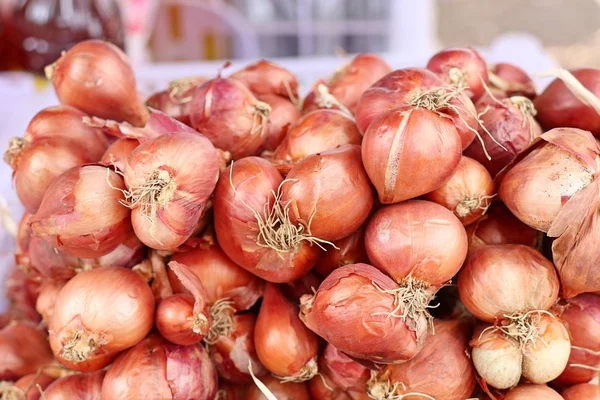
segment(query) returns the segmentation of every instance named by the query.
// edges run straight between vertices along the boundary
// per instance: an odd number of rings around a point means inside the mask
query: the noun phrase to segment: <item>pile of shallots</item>
[[[600,370],[600,164],[600,70],[554,71],[558,78],[540,95],[525,72],[511,64],[488,65],[474,49],[445,49],[432,57],[425,68],[393,69],[376,54],[360,54],[328,78],[318,80],[301,100],[297,78],[289,70],[263,59],[230,74],[177,80],[145,101],[137,93],[134,75],[124,53],[106,42],[88,41],[75,45],[46,70],[61,104],[38,112],[22,137],[12,138],[4,159],[12,166],[15,189],[26,210],[18,228],[15,267],[5,285],[12,307],[0,317],[0,400],[194,399],[199,400],[331,400],[600,399],[600,386],[592,383]]]

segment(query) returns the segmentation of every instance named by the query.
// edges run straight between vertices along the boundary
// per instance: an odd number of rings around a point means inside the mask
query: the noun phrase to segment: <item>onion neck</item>
[[[300,383],[305,382],[310,380],[314,377],[318,375],[318,369],[317,358],[313,357],[301,368],[299,372],[293,375],[289,376],[274,376],[278,379],[283,383],[289,383],[291,382],[296,383]]]
[[[212,345],[216,343],[220,336],[229,336],[235,329],[234,314],[236,310],[233,306],[233,301],[228,298],[217,300],[210,309],[210,315],[212,319],[212,323],[210,328],[203,341],[208,345]]]
[[[554,318],[553,314],[545,310],[534,310],[524,313],[517,313],[510,315],[505,315],[503,320],[498,324],[489,327],[482,331],[482,335],[489,330],[493,332],[500,331],[505,338],[511,339],[518,343],[518,344],[522,352],[526,347],[530,345],[535,346],[538,340],[542,340],[541,336],[539,335],[538,326],[542,314],[546,314]]]
[[[140,186],[133,188],[129,191],[124,191],[126,205],[131,208],[140,207],[142,214],[153,221],[158,210],[166,207],[173,198],[177,189],[177,185],[176,181],[167,170],[157,169],[150,172],[146,177],[145,181]]]
[[[200,313],[199,313],[195,315],[194,314],[192,325],[192,332],[196,334],[205,335],[206,335],[207,332],[209,327],[209,323],[207,318],[204,314]]]
[[[448,72],[448,74],[449,80],[451,84],[459,89],[463,89],[467,87],[466,79],[463,72],[458,68],[454,67],[452,67]]]
[[[22,389],[16,386],[15,386],[14,382],[4,381],[0,381],[0,400],[22,400],[26,398],[26,392]]]
[[[68,361],[75,363],[86,361],[93,355],[100,346],[99,335],[83,330],[76,331],[62,347],[61,356]]]
[[[20,157],[25,145],[25,140],[20,137],[14,137],[10,139],[8,148],[3,157],[4,161],[14,170],[17,168],[20,158]]]
[[[465,218],[476,210],[483,210],[482,214],[486,214],[485,213],[491,204],[489,200],[496,195],[489,196],[485,195],[470,197],[466,197],[461,200],[456,206],[454,211],[456,215],[460,218]]]

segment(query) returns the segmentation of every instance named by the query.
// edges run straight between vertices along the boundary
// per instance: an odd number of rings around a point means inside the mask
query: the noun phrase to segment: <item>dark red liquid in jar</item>
[[[117,4],[115,0],[17,0],[9,13],[2,19],[2,45],[0,45],[0,69],[16,69],[42,73],[45,66],[52,63],[60,56],[61,52],[68,49],[78,42],[89,39],[100,39],[107,40],[123,48],[124,40],[121,18]]]

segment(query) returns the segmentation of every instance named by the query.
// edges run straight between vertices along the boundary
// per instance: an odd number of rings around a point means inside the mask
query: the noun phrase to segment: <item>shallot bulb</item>
[[[234,79],[216,78],[206,82],[195,90],[191,105],[191,122],[193,127],[208,138],[216,147],[229,152],[234,160],[258,154],[267,140],[268,126],[268,118],[272,108],[266,103],[258,100],[244,84]]]
[[[281,161],[294,162],[300,161],[310,155],[334,149],[340,146],[348,144],[361,145],[362,137],[353,119],[340,111],[334,110],[316,110],[303,116],[288,128],[287,133],[280,144],[275,150],[273,154],[273,159]]]
[[[129,210],[120,203],[124,200],[123,192],[125,185],[121,176],[110,169],[97,165],[83,165],[85,166],[71,168],[53,181],[44,194],[41,205],[31,221],[31,225],[34,235],[44,239],[53,246],[72,256],[86,258],[96,258],[108,254],[129,238],[132,232]]]
[[[104,164],[109,166],[113,166],[122,172],[124,171],[129,155],[138,147],[139,143],[138,139],[122,138],[111,144],[103,155],[100,161]]]
[[[131,219],[136,236],[147,246],[160,250],[173,250],[185,242],[192,234],[215,187],[219,172],[219,155],[213,145],[203,135],[180,132],[175,134],[165,134],[141,144],[130,155],[125,166],[125,182],[128,188],[126,194],[126,203],[132,210]]]
[[[132,68],[125,54],[117,47],[110,43],[97,40],[89,40],[78,43],[65,53],[53,64],[46,68],[46,75],[53,85],[61,104],[69,105],[79,109],[90,115],[105,119],[120,121],[125,121],[135,126],[144,126],[148,120],[149,116],[148,111],[139,98],[136,89],[136,83]]]
[[[0,359],[0,380],[16,380],[26,375],[37,372],[40,369],[54,362],[53,356],[47,340],[46,334],[36,327],[31,323],[23,321],[13,321],[0,330],[0,353],[2,356]]]
[[[570,387],[561,393],[563,400],[600,400],[600,385],[596,384],[587,383],[583,383]]]
[[[44,283],[40,288],[40,292],[38,297],[36,301],[36,308],[37,312],[41,315],[43,320],[48,326],[54,313],[54,308],[60,292],[63,287],[66,283],[66,281],[55,281],[51,280]]]
[[[481,55],[475,50],[471,48],[449,48],[441,51],[432,56],[428,62],[427,69],[434,71],[443,81],[460,89],[465,89],[471,99],[476,100],[483,95],[485,91],[485,87],[488,83],[488,77],[487,64]]]
[[[498,192],[500,198],[517,218],[533,228],[544,232],[548,232],[559,212],[570,197],[591,183],[595,175],[600,169],[600,146],[589,132],[572,128],[557,128],[543,134],[528,150],[520,155],[512,166],[506,170],[501,182]]]
[[[314,270],[321,278],[325,278],[336,269],[344,265],[362,263],[367,263],[368,259],[364,242],[366,225],[364,225],[349,236],[334,242],[334,248],[329,249],[322,254],[314,268]]]
[[[522,315],[531,311],[546,310],[555,304],[558,298],[559,280],[553,265],[536,250],[530,247],[522,245],[489,245],[481,248],[471,253],[458,275],[458,287],[461,300],[469,311],[480,320],[492,323],[499,319],[514,315]]]
[[[37,279],[33,279],[16,265],[6,274],[2,287],[5,297],[10,304],[6,314],[0,316],[0,329],[4,327],[13,320],[28,321],[35,323],[40,322],[40,317],[35,307],[37,299],[41,290],[41,286]]]
[[[312,400],[306,383],[298,383],[288,382],[282,383],[280,379],[270,376],[266,376],[260,380],[273,395],[278,400]],[[245,400],[266,400],[267,398],[259,388],[257,385],[251,385],[245,397]]]
[[[380,201],[385,204],[396,203],[422,195],[437,189],[449,180],[458,167],[461,157],[461,143],[454,124],[452,120],[436,112],[421,108],[400,108],[389,112],[374,120],[364,134],[362,149],[362,157],[365,168],[378,193]]]
[[[214,225],[218,241],[223,251],[233,262],[261,278],[273,282],[290,282],[302,277],[314,266],[321,250],[314,238],[305,231],[305,225],[293,225],[289,220],[290,207],[281,201],[280,187],[283,179],[275,167],[265,160],[257,157],[248,157],[232,164],[222,172],[214,193]]]
[[[103,381],[105,374],[105,370],[95,372],[69,375],[56,380],[49,385],[44,392],[44,396],[41,400],[102,400],[101,394]]]
[[[561,127],[571,127],[589,131],[595,136],[600,136],[600,116],[597,108],[593,107],[587,97],[579,92],[573,94],[571,84],[567,84],[561,79],[557,78],[538,96],[533,101],[538,112],[537,119],[545,130]],[[598,81],[600,74],[600,69],[592,68],[583,68],[570,71],[576,83],[582,86],[582,90],[587,90],[589,95],[598,102],[597,97],[600,93],[600,85]]]
[[[272,62],[265,60],[260,60],[256,62],[248,65],[231,75],[230,78],[240,81],[254,93],[258,95],[271,94],[285,97],[294,102],[298,97],[298,82],[296,77],[293,73],[281,66]]]
[[[372,122],[379,117],[395,109],[402,107],[407,107],[425,109],[446,117],[453,123],[459,136],[462,150],[468,147],[476,136],[479,123],[475,107],[463,90],[446,84],[431,71],[417,68],[410,68],[393,71],[375,83],[363,93],[356,109],[356,119],[359,129],[364,133]]]
[[[253,374],[258,377],[262,377],[268,372],[259,361],[255,347],[254,335],[256,318],[255,314],[239,314],[232,317],[229,325],[222,325],[222,329],[217,336],[205,341],[209,355],[214,365],[218,372],[220,378],[230,382],[241,384],[248,384],[252,383],[252,378],[249,372],[249,365],[251,363]]]
[[[395,365],[388,365],[380,371],[374,372],[367,385],[369,395],[372,399],[379,400],[388,399],[394,396],[403,395],[407,398],[432,398],[439,400],[445,400],[466,399],[473,392],[476,382],[476,376],[471,359],[468,354],[468,343],[471,332],[470,322],[468,318],[455,320],[441,321],[435,321],[435,335],[428,336],[421,351],[412,359],[404,363]]]
[[[558,394],[555,390],[545,385],[529,384],[521,384],[516,387],[505,394],[502,400],[530,400],[534,399],[553,400],[561,400],[562,396]]]
[[[392,71],[391,67],[379,56],[375,54],[364,53],[356,56],[349,63],[337,70],[334,75],[325,82],[319,81],[313,85],[313,89],[304,100],[302,106],[304,114],[317,109],[340,109],[344,111],[348,114],[354,114],[358,102],[362,94],[373,84],[384,76]]]
[[[134,347],[121,354],[110,367],[106,373],[102,386],[102,399],[121,399],[128,400],[150,398],[170,400],[183,399],[208,400],[214,399],[217,391],[217,374],[205,349],[199,344],[187,346],[180,346],[169,343],[157,335],[151,335]]]
[[[11,385],[6,382],[0,382],[0,398],[4,400],[33,400],[46,399],[46,397],[41,398],[42,394],[45,395],[45,388],[54,381],[54,377],[45,374],[40,371],[37,373],[32,373],[24,376]]]
[[[381,208],[376,212],[368,223],[365,235],[365,247],[372,264],[393,279],[399,286],[395,298],[402,306],[404,314],[416,319],[421,316],[429,316],[427,309],[429,302],[437,290],[448,282],[460,270],[467,253],[467,238],[464,228],[458,218],[445,208],[437,204],[421,200],[413,200]]]
[[[146,101],[147,106],[161,111],[167,115],[184,123],[190,126],[190,116],[191,102],[195,89],[208,79],[200,77],[194,78],[186,78],[173,81],[169,83],[169,87],[165,90],[161,91],[150,96]]]
[[[263,148],[268,151],[273,151],[278,147],[285,137],[289,128],[295,121],[299,119],[301,115],[298,107],[289,100],[281,96],[270,94],[256,94],[257,99],[268,104],[272,108],[269,117],[267,138]]]
[[[359,393],[365,391],[367,382],[370,377],[370,373],[369,369],[355,361],[328,343],[319,359],[319,370],[336,389],[342,390],[351,394],[354,392]],[[321,377],[315,377],[312,381],[321,381]]]
[[[480,143],[472,143],[463,153],[479,162],[494,176],[501,170],[510,163],[538,137],[542,134],[541,128],[534,118],[536,111],[531,101],[521,95],[499,100],[495,99],[482,99],[474,105],[479,113],[482,126],[490,133],[487,136],[481,125],[478,129],[485,146],[485,152]]]
[[[68,368],[84,372],[98,370],[110,363],[118,353],[136,344],[145,337],[153,326],[154,312],[154,297],[150,288],[134,271],[120,267],[105,267],[82,272],[75,276],[63,287],[57,299],[49,326],[51,347],[58,360]]]
[[[490,175],[483,165],[476,161],[468,157],[462,156],[460,161],[458,167],[448,181],[439,188],[425,195],[425,198],[446,207],[456,215],[464,225],[468,225],[474,222],[486,212],[491,203],[491,200],[494,196],[494,183]]]
[[[498,90],[506,94],[506,96],[523,96],[532,99],[536,97],[536,89],[532,79],[528,74],[516,65],[508,63],[498,63],[491,66],[488,72],[490,88],[492,90]]]
[[[212,321],[209,311],[208,294],[201,281],[186,265],[171,260],[169,264],[169,269],[176,276],[180,283],[190,294],[178,294],[163,298],[158,305],[156,312],[156,325],[158,330],[164,338],[175,344],[184,345],[191,345],[199,342],[208,334]]]
[[[529,314],[526,319],[511,321],[513,325],[482,325],[477,328],[470,344],[472,348],[471,356],[477,372],[486,383],[498,389],[506,389],[512,387],[518,383],[522,376],[532,383],[545,383],[551,381],[561,374],[567,364],[570,350],[570,342],[568,333],[565,327],[556,317],[549,313]],[[518,335],[524,330],[528,330],[528,337],[524,339]]]
[[[322,283],[314,295],[303,296],[301,300],[300,316],[306,326],[339,350],[354,358],[379,363],[399,363],[413,358],[421,349],[427,333],[427,320],[424,315],[403,317],[404,308],[402,303],[398,302],[398,285],[391,279],[376,268],[366,264],[353,264],[341,267],[333,271]]]
[[[589,382],[597,374],[597,370],[600,365],[600,295],[594,294],[581,294],[569,300],[562,308],[560,317],[569,332],[571,339],[571,351],[567,367],[553,383],[565,387],[581,383]]]
[[[260,311],[256,323],[254,334],[254,340],[258,357],[266,369],[283,381],[290,382],[303,382],[312,379],[318,372],[317,358],[318,352],[318,337],[304,325],[298,316],[298,308],[287,300],[275,284],[267,283]]]

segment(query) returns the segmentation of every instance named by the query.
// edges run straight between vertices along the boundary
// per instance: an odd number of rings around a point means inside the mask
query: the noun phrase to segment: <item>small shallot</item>
[[[105,375],[105,370],[95,372],[69,375],[56,380],[44,390],[44,397],[40,400],[102,400],[101,393],[103,380]]]
[[[13,321],[0,330],[0,353],[2,356],[0,359],[0,380],[16,380],[28,374],[35,373],[41,368],[50,364],[54,361],[46,334],[32,324],[24,321]]]

